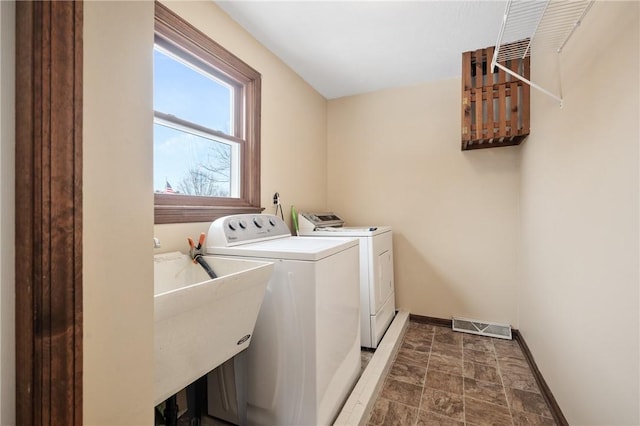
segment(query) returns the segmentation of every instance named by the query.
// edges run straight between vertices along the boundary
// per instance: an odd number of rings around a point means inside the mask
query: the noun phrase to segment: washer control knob
[[[247,225],[245,220],[241,219],[239,222],[239,224],[240,228],[245,229],[246,229]]]
[[[254,217],[253,221],[256,227],[258,228],[262,228],[263,226],[263,220],[259,217]]]
[[[228,228],[232,231],[238,230],[237,229],[238,225],[237,221],[233,220],[230,220],[228,223]]]
[[[277,223],[275,219],[276,218],[271,217],[270,219],[269,217],[269,224],[274,227],[275,227]]]

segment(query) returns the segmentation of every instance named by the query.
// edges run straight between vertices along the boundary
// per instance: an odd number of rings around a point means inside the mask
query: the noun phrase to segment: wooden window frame
[[[156,224],[196,222],[208,222],[225,215],[244,213],[259,213],[264,209],[260,207],[260,120],[261,98],[261,75],[255,70],[162,4],[155,2],[155,40],[184,52],[201,60],[237,83],[243,102],[235,112],[240,119],[240,125],[236,130],[240,147],[240,173],[241,177],[239,198],[193,196],[176,194],[154,194],[154,215]]]

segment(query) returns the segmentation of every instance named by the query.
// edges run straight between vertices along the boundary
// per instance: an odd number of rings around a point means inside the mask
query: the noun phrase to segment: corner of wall
[[[86,1],[84,5],[83,52],[83,366],[83,420],[85,424],[102,425],[132,425],[153,424],[154,397],[153,251],[151,242],[153,237],[152,130],[154,2],[132,2]]]

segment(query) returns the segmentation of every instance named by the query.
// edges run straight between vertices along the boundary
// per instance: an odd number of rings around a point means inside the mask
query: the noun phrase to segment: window
[[[155,2],[154,86],[154,177],[155,223],[169,223],[210,221],[226,214],[260,212],[260,119],[260,74],[161,4]]]

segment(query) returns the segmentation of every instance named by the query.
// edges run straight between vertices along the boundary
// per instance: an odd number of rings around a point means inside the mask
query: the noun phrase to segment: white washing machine
[[[247,395],[247,422],[252,425],[327,425],[333,423],[356,382],[360,372],[360,334],[358,250],[358,240],[353,238],[322,238],[293,237],[285,223],[277,216],[247,214],[223,217],[213,222],[209,230],[206,246],[206,253],[219,256],[270,261],[275,264],[257,320],[251,343],[246,353]]]
[[[300,213],[298,217],[299,235],[319,237],[355,237],[359,238],[361,321],[361,347],[376,348],[390,324],[395,314],[395,301],[393,259],[392,230],[390,226],[364,227],[343,227],[344,221],[334,213]]]

